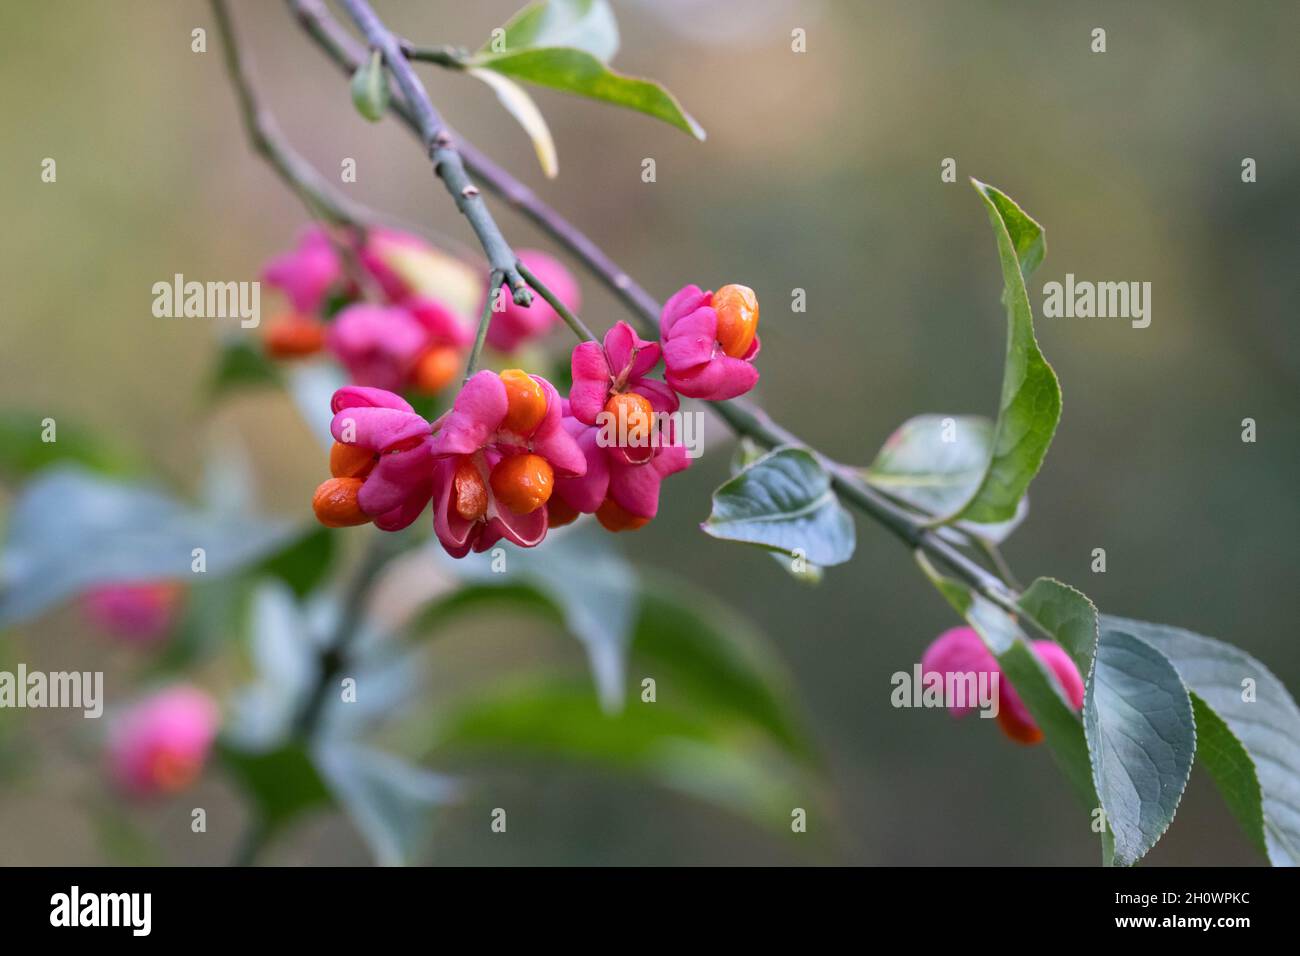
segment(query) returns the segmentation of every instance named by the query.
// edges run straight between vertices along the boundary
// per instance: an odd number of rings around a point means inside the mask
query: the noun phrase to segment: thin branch
[[[516,303],[522,306],[531,304],[532,296],[517,268],[518,259],[489,212],[477,186],[472,183],[449,130],[432,104],[423,86],[404,54],[399,40],[383,23],[366,0],[341,0],[342,5],[372,48],[379,50],[408,108],[436,174],[441,179],[460,211],[469,221],[483,248],[491,269],[502,273]]]
[[[520,271],[533,289],[539,293],[542,297],[557,313],[579,339],[589,341],[597,341],[596,337],[581,319],[572,311],[521,262],[519,266]]]
[[[503,281],[503,274],[498,270],[494,270],[490,275],[485,299],[474,343],[468,359],[464,381],[468,382],[475,372],[486,338],[497,297]]]
[[[316,681],[294,724],[294,732],[303,739],[310,738],[317,728],[333,689],[335,680],[348,664],[347,652],[361,625],[370,594],[380,573],[389,560],[403,549],[408,537],[397,532],[374,534],[369,542],[349,587],[339,603],[340,614],[336,625],[320,655],[320,665]]]
[[[750,437],[767,448],[790,444],[809,449],[827,470],[837,491],[849,502],[881,524],[912,548],[921,550],[941,562],[977,592],[1004,609],[1015,610],[1016,594],[1002,580],[915,520],[912,516],[858,478],[851,468],[808,446],[804,441],[770,419],[765,412],[746,400],[710,403],[710,407],[738,434]],[[589,237],[468,141],[460,140],[459,155],[483,184],[564,246],[628,308],[644,335],[657,336],[661,304],[618,265]],[[335,22],[320,0],[287,0],[305,30],[339,67],[350,74],[365,59],[366,50]],[[390,109],[419,136],[422,132],[417,114],[403,89],[392,98]],[[360,0],[342,0],[348,7],[360,4]]]
[[[236,38],[225,0],[210,0],[213,14],[222,43],[223,59],[236,93],[242,119],[251,142],[257,152],[269,161],[281,176],[299,196],[314,217],[320,217],[338,225],[357,225],[365,221],[366,215],[362,208],[333,189],[332,185],[307,161],[288,144],[269,113],[258,101],[243,53]]]

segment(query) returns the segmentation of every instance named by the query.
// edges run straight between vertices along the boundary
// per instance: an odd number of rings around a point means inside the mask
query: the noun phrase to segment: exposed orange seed
[[[487,488],[477,466],[469,456],[462,456],[458,461],[453,479],[454,508],[460,517],[468,521],[475,521],[483,518],[486,513],[488,501]]]
[[[358,494],[364,482],[362,478],[348,477],[335,477],[327,480],[319,485],[314,494],[312,504],[314,512],[319,522],[327,527],[345,527],[365,524],[371,520],[361,509],[358,502]]]
[[[653,409],[649,401],[643,396],[634,392],[623,392],[611,396],[603,410],[614,416],[615,423],[620,435],[625,434],[629,444],[633,446],[642,446],[648,444],[653,416]]]
[[[541,385],[524,371],[519,369],[508,369],[500,372],[500,377],[506,388],[508,403],[508,411],[501,427],[522,436],[531,435],[541,422],[547,412],[547,396]]]
[[[752,345],[759,322],[759,305],[754,291],[748,287],[736,284],[729,284],[716,291],[712,298],[712,305],[718,316],[716,337],[726,355],[737,358],[743,357]]]
[[[511,511],[521,515],[530,513],[548,502],[554,488],[554,476],[552,467],[546,459],[536,454],[526,453],[507,456],[497,463],[490,475],[491,488],[498,501]]]
[[[331,475],[337,478],[363,478],[371,471],[378,457],[372,452],[354,445],[345,444],[336,441],[330,450],[329,463]]]

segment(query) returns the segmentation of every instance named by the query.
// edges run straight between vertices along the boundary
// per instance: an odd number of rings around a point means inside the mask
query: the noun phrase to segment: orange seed
[[[371,520],[361,509],[358,502],[358,495],[363,483],[363,479],[354,477],[335,477],[327,480],[319,485],[314,494],[312,504],[314,512],[319,522],[327,527],[345,527],[365,524]]]
[[[755,293],[749,287],[731,283],[713,293],[712,305],[718,316],[716,337],[726,355],[736,358],[742,358],[753,344],[759,320],[759,306]]]
[[[500,377],[506,388],[508,403],[507,413],[501,427],[522,436],[531,435],[541,422],[547,412],[547,396],[541,385],[521,369],[508,369],[500,372]]]
[[[509,510],[521,515],[530,513],[548,502],[554,488],[554,474],[550,463],[540,455],[524,453],[504,457],[493,469],[490,476],[491,487],[497,499]]]

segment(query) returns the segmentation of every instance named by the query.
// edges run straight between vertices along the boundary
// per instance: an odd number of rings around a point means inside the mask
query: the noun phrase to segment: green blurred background
[[[1047,227],[1049,256],[1029,289],[1038,312],[1042,283],[1065,278],[1151,281],[1154,321],[1142,331],[1121,320],[1040,319],[1039,341],[1063,382],[1065,415],[1031,497],[1030,517],[1004,549],[1021,578],[1052,574],[1083,589],[1107,612],[1183,625],[1239,644],[1300,690],[1296,636],[1297,420],[1300,182],[1296,4],[949,2],[628,2],[615,2],[624,41],[615,66],[664,81],[709,131],[703,145],[644,116],[537,90],[559,147],[561,178],[545,182],[525,137],[482,84],[428,67],[423,76],[447,120],[567,214],[660,298],[687,282],[751,284],[764,302],[761,401],[779,420],[838,458],[866,463],[894,426],[917,412],[994,412],[1005,336],[993,239],[968,175],[1002,187]],[[319,447],[285,397],[259,391],[208,409],[199,394],[216,352],[214,321],[154,319],[150,286],[179,272],[192,279],[254,279],[263,259],[290,243],[305,218],[296,200],[247,148],[205,2],[24,0],[0,8],[0,105],[4,118],[0,402],[110,433],[184,488],[195,486],[199,455],[212,428],[237,430],[251,450],[269,509],[301,518],[323,469]],[[929,639],[956,622],[892,536],[863,520],[856,559],[811,590],[791,580],[764,554],[713,540],[696,531],[731,453],[722,430],[709,434],[705,459],[667,485],[659,519],[626,542],[638,563],[671,569],[711,588],[761,626],[793,673],[801,708],[828,763],[835,817],[810,820],[834,848],[828,855],[646,785],[560,767],[531,765],[492,776],[488,792],[442,814],[433,861],[451,863],[669,863],[1094,864],[1099,850],[1045,750],[1016,748],[984,722],[889,706],[889,674],[910,668]],[[115,859],[124,840],[154,843],[144,859],[206,863],[225,861],[239,827],[211,824],[206,838],[188,833],[191,805],[227,821],[243,812],[219,774],[208,774],[196,796],[142,810],[121,810],[100,792],[98,754],[79,719],[44,711],[5,728],[16,765],[0,776],[0,863],[93,863]],[[288,135],[328,176],[357,159],[356,197],[466,242],[473,240],[407,133],[391,122],[371,127],[351,109],[345,82],[275,2],[233,3],[264,96]],[[3,659],[42,669],[105,668],[110,695],[127,692],[145,664],[93,637],[67,609],[10,634]],[[529,660],[582,669],[576,643],[519,619],[446,643],[441,673],[493,681]],[[1148,863],[1260,863],[1199,767],[1171,830]],[[478,45],[517,3],[378,2],[394,29],[418,42]],[[367,851],[342,818],[321,817],[273,847],[271,862],[366,862]],[[599,328],[622,316],[613,300],[584,275],[585,318]],[[550,248],[541,234],[493,201],[515,246]],[[490,836],[481,816],[493,805],[517,806],[508,840]],[[208,53],[190,52],[193,28],[209,28]],[[959,183],[940,183],[942,158],[956,158]],[[1258,161],[1258,183],[1240,182],[1242,157]],[[40,182],[42,158],[57,159],[58,183]],[[1090,53],[1090,31],[1106,28],[1108,52]],[[787,309],[793,288],[807,290],[807,314]],[[1240,442],[1242,418],[1258,421],[1258,443]],[[1108,551],[1108,573],[1090,573],[1094,547]],[[640,181],[642,158],[657,160],[657,183]],[[807,53],[790,52],[794,27],[807,30]]]

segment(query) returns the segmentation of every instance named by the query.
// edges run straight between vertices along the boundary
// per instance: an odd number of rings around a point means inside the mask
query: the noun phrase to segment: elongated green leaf
[[[781,447],[756,460],[713,492],[713,511],[700,528],[715,538],[749,543],[824,567],[844,563],[852,556],[855,546],[855,528],[851,517],[839,502],[827,473],[810,453],[801,448]]]
[[[811,759],[812,749],[795,711],[789,677],[761,634],[739,615],[705,592],[669,574],[642,571],[639,575],[638,609],[632,635],[631,657],[635,684],[647,676],[656,680],[658,699],[684,712],[709,714],[709,719],[743,725],[770,738],[773,743],[799,759]],[[534,583],[510,581],[492,585],[469,585],[458,588],[421,612],[410,629],[418,635],[454,625],[460,614],[500,608],[537,613],[558,624],[565,623],[561,608]]]
[[[641,676],[655,678],[657,700],[682,710],[707,713],[750,724],[768,735],[785,750],[804,759],[813,753],[807,737],[794,713],[794,697],[788,675],[764,638],[744,618],[708,594],[676,578],[661,574],[643,575],[641,602],[633,643],[633,661]]]
[[[557,759],[644,777],[662,786],[743,814],[769,829],[788,829],[791,808],[817,801],[817,789],[809,776],[777,753],[762,747],[732,724],[714,723],[707,715],[682,712],[663,702],[631,704],[615,715],[603,711],[589,688],[551,679],[536,678],[493,689],[450,708],[434,730],[433,753],[440,761],[459,754]]]
[[[158,579],[185,579],[193,573],[194,548],[203,548],[208,578],[229,574],[264,558],[295,537],[293,524],[252,514],[234,515],[195,508],[152,486],[116,482],[68,465],[45,470],[24,488],[13,505],[3,549],[5,561],[0,573],[0,627],[25,619],[85,589],[102,584]]]
[[[928,578],[979,635],[996,659],[1004,677],[1010,682],[1043,733],[1044,741],[1085,808],[1090,810],[1097,805],[1089,771],[1088,753],[1080,719],[1068,702],[1056,679],[1033,652],[1024,634],[1011,616],[960,582],[941,574],[918,552],[917,559]]]
[[[379,866],[405,865],[414,862],[427,843],[435,809],[456,801],[461,789],[453,779],[392,755],[355,744],[327,740],[316,748],[314,759],[324,779],[369,845]]]
[[[447,558],[440,547],[433,547],[435,556],[460,580],[490,587],[509,586],[517,599],[519,586],[535,590],[552,607],[568,629],[585,647],[603,705],[614,711],[624,704],[627,653],[631,642],[638,595],[636,575],[609,535],[580,526],[548,536],[547,549],[508,551],[505,575],[494,572],[491,555],[457,560]],[[434,607],[416,627],[435,624],[441,608]]]
[[[526,91],[504,75],[485,69],[470,68],[466,72],[492,88],[504,108],[514,117],[530,138],[545,176],[552,179],[558,175],[558,160],[555,144],[545,120],[535,103]]]
[[[1300,710],[1284,685],[1261,662],[1232,645],[1172,626],[1104,616],[1103,625],[1134,635],[1168,658],[1188,688],[1219,718],[1243,748],[1253,767],[1260,796],[1263,837],[1270,861],[1277,865],[1300,866]],[[1205,765],[1252,838],[1253,810],[1243,815],[1240,804],[1253,789],[1246,766],[1232,751],[1231,741],[1216,733]]]
[[[1196,732],[1191,702],[1177,671],[1161,652],[1102,616],[1099,640],[1085,697],[1084,722],[1095,785],[1113,841],[1113,861],[1120,865],[1133,865],[1150,850],[1171,823],[1189,777],[1196,746]]]
[[[1008,316],[1008,338],[1000,404],[995,427],[992,454],[980,483],[966,501],[941,520],[945,524],[962,518],[984,524],[1011,520],[1015,515],[1019,502],[1042,463],[1059,422],[1062,398],[1056,375],[1038,348],[1025,281],[1045,256],[1045,242],[1042,229],[1007,196],[991,186],[972,180],[985,204],[996,237],[1004,284],[1003,300]]]
[[[925,414],[911,418],[893,432],[868,468],[860,470],[862,477],[879,490],[931,519],[948,515],[961,507],[978,489],[993,452],[995,424],[983,416],[960,416]],[[993,543],[1000,543],[1022,522],[1028,511],[1027,497],[1023,496],[1010,520],[987,524],[965,521],[957,522],[957,528]]]
[[[1193,692],[1191,696],[1197,732],[1197,757],[1216,783],[1226,803],[1250,840],[1262,854],[1268,855],[1268,851],[1263,814],[1263,798],[1254,761],[1228,726],[1205,701]]]
[[[260,567],[261,572],[277,577],[289,586],[297,597],[302,598],[309,594],[323,582],[331,566],[336,548],[336,534],[328,528],[320,526],[305,528],[301,536],[277,553],[272,554]]]
[[[506,24],[498,42],[496,36],[482,47],[481,53],[510,52],[531,47],[571,47],[586,51],[602,61],[608,61],[616,54],[619,43],[619,35],[613,12],[606,0],[537,0],[517,12]]]
[[[1037,578],[1020,596],[1018,603],[1028,617],[1045,633],[1057,641],[1070,655],[1081,674],[1089,674],[1099,631],[1097,609],[1087,597],[1076,589],[1050,578]]]
[[[587,51],[568,47],[544,47],[497,54],[481,53],[465,63],[469,67],[490,69],[517,79],[565,92],[595,99],[647,114],[678,128],[700,140],[706,139],[704,130],[680,105],[674,96],[654,81],[620,74]]]

